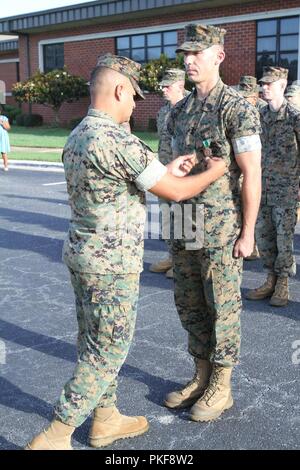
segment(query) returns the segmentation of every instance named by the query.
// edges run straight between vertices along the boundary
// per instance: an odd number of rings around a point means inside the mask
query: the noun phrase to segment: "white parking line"
[[[50,186],[55,185],[66,184],[66,182],[64,181],[62,182],[57,182],[53,183],[41,184],[44,186]]]

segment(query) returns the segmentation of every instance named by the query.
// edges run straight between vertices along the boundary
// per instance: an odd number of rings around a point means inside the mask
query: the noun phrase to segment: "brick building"
[[[199,22],[221,26],[227,29],[225,46],[226,59],[222,66],[222,76],[224,81],[229,84],[237,83],[241,74],[261,76],[262,66],[268,64],[282,65],[290,69],[289,81],[300,79],[300,0],[128,0],[98,0],[87,3],[8,18],[0,19],[0,35],[17,35],[19,39],[0,42],[0,79],[7,83],[7,102],[11,102],[10,89],[13,82],[26,79],[38,69],[46,71],[66,65],[70,72],[88,78],[99,54],[109,52],[126,55],[142,63],[152,58],[157,58],[163,52],[174,58],[176,45],[183,40],[183,30],[185,25],[191,22]],[[147,94],[146,102],[139,102],[134,113],[136,125],[140,128],[147,128],[149,118],[154,117],[161,104],[161,98],[153,94]],[[66,124],[71,118],[85,115],[89,100],[85,99],[77,103],[62,105],[61,118]],[[46,123],[52,120],[52,110],[35,104],[32,111],[42,114]]]

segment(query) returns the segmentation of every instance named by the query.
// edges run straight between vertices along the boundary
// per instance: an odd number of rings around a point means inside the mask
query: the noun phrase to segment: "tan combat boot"
[[[289,300],[289,292],[288,281],[288,277],[278,277],[274,293],[271,298],[269,304],[273,306],[281,307],[287,305]]]
[[[228,367],[228,368],[216,365],[214,365],[209,385],[204,394],[193,406],[191,409],[190,419],[194,421],[209,421],[218,418],[222,413],[224,411],[228,409],[233,405],[233,401],[231,393],[231,387],[230,382],[232,370],[234,368]]]
[[[30,443],[26,445],[25,450],[73,450],[71,444],[71,436],[75,429],[75,428],[65,424],[55,419],[50,425],[48,429],[37,435]]]
[[[276,275],[272,273],[268,273],[267,279],[263,285],[255,289],[251,290],[246,293],[245,298],[249,300],[259,300],[267,298],[272,296],[273,292],[274,292],[277,279]]]
[[[166,277],[170,279],[174,278],[173,268],[170,268],[166,273]]]
[[[195,358],[194,361],[195,361],[196,371],[192,380],[187,383],[181,390],[177,391],[171,392],[167,395],[165,400],[164,405],[169,408],[183,408],[188,407],[195,403],[198,399],[204,392],[208,385],[212,369],[211,363],[207,360],[203,360]]]
[[[165,259],[160,261],[157,263],[151,264],[149,268],[149,271],[156,273],[162,273],[167,272],[171,267],[172,269],[172,257],[169,257]]]
[[[150,428],[147,419],[142,416],[136,416],[130,417],[120,414],[120,413],[115,406],[107,408],[96,408],[94,411],[94,416],[89,436],[89,442],[91,446],[97,448],[106,446],[119,439],[134,437],[138,436],[144,433]]]

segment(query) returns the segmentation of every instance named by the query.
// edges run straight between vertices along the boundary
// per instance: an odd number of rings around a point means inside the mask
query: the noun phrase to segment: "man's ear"
[[[117,86],[116,84],[115,91],[115,97],[117,101],[121,101],[123,96],[124,90],[124,86],[122,84],[118,84]]]
[[[217,63],[216,61],[215,65],[219,65],[224,61],[225,57],[225,52],[223,48],[221,46],[218,51],[217,58]]]

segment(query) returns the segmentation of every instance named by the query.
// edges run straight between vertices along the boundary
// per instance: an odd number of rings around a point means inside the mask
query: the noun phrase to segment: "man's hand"
[[[206,166],[208,170],[211,169],[221,173],[218,175],[221,176],[225,173],[226,167],[225,161],[221,158],[211,156],[213,157],[208,157],[204,160],[206,160]]]
[[[236,242],[234,248],[233,255],[235,258],[244,257],[242,258],[247,257],[251,255],[253,251],[255,242],[254,234],[253,236],[241,236]]]
[[[192,168],[195,166],[196,162],[196,155],[194,154],[188,154],[190,155],[186,155],[178,157],[174,160],[168,164],[166,166],[168,170],[168,172],[177,177],[183,177],[189,174]]]

